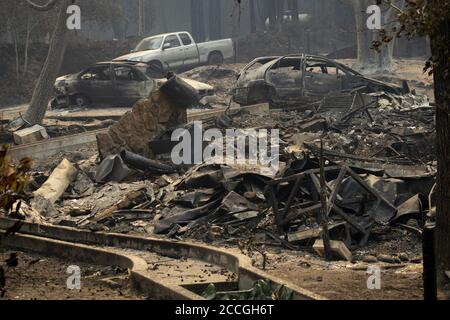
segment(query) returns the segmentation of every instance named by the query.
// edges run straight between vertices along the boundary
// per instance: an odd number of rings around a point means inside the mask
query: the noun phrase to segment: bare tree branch
[[[43,5],[39,5],[35,3],[31,0],[25,0],[29,6],[31,8],[40,11],[46,11],[50,10],[54,7],[57,2],[57,0],[49,0],[47,4]]]
[[[383,2],[385,3],[397,11],[398,13],[403,14],[404,12],[401,8],[394,4],[393,4],[391,0],[384,0]],[[405,1],[403,1],[403,3],[401,7],[403,8],[405,4]]]

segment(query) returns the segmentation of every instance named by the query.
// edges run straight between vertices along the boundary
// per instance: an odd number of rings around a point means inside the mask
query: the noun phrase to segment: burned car
[[[57,79],[55,85],[55,97],[52,101],[52,107],[71,106],[85,107],[93,105],[98,106],[112,106],[131,107],[139,100],[148,96],[155,87],[155,81],[147,76],[139,67],[123,63],[107,62],[103,62],[88,68],[78,73],[64,76]]]
[[[247,105],[268,102],[272,105],[301,104],[319,101],[331,94],[358,91],[362,93],[369,93],[381,91],[396,94],[407,94],[409,90],[406,83],[402,88],[380,81],[366,77],[350,68],[333,60],[324,57],[312,55],[297,54],[278,57],[277,56],[257,58],[245,67],[239,75],[234,93],[234,101],[242,105]]]

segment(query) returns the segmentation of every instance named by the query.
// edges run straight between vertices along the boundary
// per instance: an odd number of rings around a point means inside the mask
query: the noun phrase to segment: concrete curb
[[[20,230],[20,233],[60,240],[63,241],[95,245],[101,245],[126,249],[143,250],[153,251],[158,254],[175,257],[186,257],[195,259],[220,266],[238,274],[239,289],[244,290],[252,288],[255,282],[262,279],[268,280],[275,284],[282,285],[294,291],[294,299],[299,300],[326,300],[325,298],[286,281],[270,275],[252,266],[250,259],[243,255],[232,252],[226,249],[221,249],[201,244],[195,244],[183,242],[178,242],[154,238],[148,238],[118,234],[102,233],[94,233],[90,231],[76,229],[72,228],[28,223],[24,223]],[[5,230],[13,226],[16,220],[4,218],[0,218],[0,228]]]
[[[62,151],[67,152],[82,147],[82,146],[95,145],[96,141],[96,134],[103,131],[103,129],[80,134],[50,139],[34,143],[17,146],[13,146],[10,150],[10,155],[14,161],[19,161],[23,158],[31,155],[36,160],[42,160],[57,154]]]
[[[57,240],[28,235],[18,234],[11,236],[4,237],[1,231],[1,246],[7,248],[15,250],[23,250],[27,252],[32,252],[53,257],[79,261],[79,262],[109,266],[115,266],[130,269],[130,277],[133,286],[136,290],[153,298],[175,300],[202,300],[203,298],[182,287],[171,285],[166,285],[162,281],[149,276],[147,272],[148,266],[146,262],[141,258],[126,254],[113,252],[80,244],[71,243]]]

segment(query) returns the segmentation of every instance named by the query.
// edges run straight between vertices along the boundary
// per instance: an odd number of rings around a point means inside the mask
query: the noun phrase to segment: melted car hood
[[[76,79],[79,73],[74,73],[76,74],[71,74],[62,76],[57,78],[56,81],[57,82],[71,80]]]
[[[409,92],[404,92],[403,88],[394,84],[375,79],[369,77],[361,76],[362,79],[366,80],[366,81],[379,86],[381,87],[390,88],[394,90],[395,91],[399,91],[394,93],[398,94],[406,94]]]

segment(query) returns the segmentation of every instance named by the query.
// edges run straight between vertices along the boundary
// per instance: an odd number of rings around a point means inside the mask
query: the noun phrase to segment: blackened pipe
[[[143,171],[152,173],[157,174],[168,174],[177,172],[177,170],[170,166],[157,161],[146,158],[125,150],[120,153],[120,155],[123,161],[128,165],[132,167]]]
[[[437,281],[436,272],[435,249],[435,228],[434,224],[428,223],[424,226],[423,233],[423,238],[422,242],[423,252],[423,272],[424,294],[424,301],[433,301],[437,300]]]

